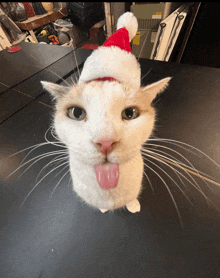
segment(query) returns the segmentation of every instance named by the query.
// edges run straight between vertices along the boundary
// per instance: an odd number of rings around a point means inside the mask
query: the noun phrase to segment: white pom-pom
[[[117,24],[117,30],[124,27],[128,30],[129,34],[129,41],[131,41],[136,34],[138,29],[138,23],[137,19],[134,15],[134,14],[130,12],[127,12],[123,14],[119,17]]]

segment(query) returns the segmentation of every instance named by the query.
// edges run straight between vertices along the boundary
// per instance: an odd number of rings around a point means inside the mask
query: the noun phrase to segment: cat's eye
[[[139,112],[137,108],[135,107],[129,107],[131,108],[127,108],[122,111],[122,118],[126,120],[129,120],[137,118],[139,116]]]
[[[80,107],[72,107],[68,109],[68,116],[72,119],[79,121],[82,121],[84,118],[85,120],[86,114],[85,110]]]

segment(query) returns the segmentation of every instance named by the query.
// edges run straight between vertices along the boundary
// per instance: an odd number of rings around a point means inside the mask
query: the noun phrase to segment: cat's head
[[[155,117],[155,111],[151,104],[156,95],[164,90],[168,85],[170,78],[166,78],[147,86],[135,90],[133,87],[116,82],[104,81],[106,82],[93,81],[69,87],[62,86],[52,83],[42,81],[43,87],[56,99],[56,103],[54,117],[54,127],[59,138],[68,148],[70,153],[80,162],[94,165],[106,162],[115,163],[122,163],[134,157],[139,152],[142,145],[149,137],[152,133],[154,127]],[[110,142],[110,148],[104,151],[102,142]]]

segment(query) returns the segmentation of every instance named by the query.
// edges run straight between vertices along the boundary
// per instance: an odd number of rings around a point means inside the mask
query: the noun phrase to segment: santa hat
[[[120,16],[117,23],[117,31],[109,37],[103,45],[96,50],[94,50],[90,56],[86,60],[79,80],[79,84],[84,83],[95,80],[102,81],[115,81],[132,85],[134,87],[140,87],[140,78],[141,74],[140,70],[140,66],[135,57],[131,52],[130,42],[136,34],[138,27],[138,23],[136,18],[131,12],[127,12]]]

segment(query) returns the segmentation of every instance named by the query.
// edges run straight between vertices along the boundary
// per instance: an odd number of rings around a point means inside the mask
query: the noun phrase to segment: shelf
[[[37,15],[33,17],[29,18],[25,21],[21,22],[15,22],[18,27],[23,30],[27,30],[30,31],[40,27],[56,20],[56,19],[60,19],[63,17],[68,15],[67,7],[64,8],[57,11],[52,11],[42,15]]]
[[[26,33],[22,34],[18,40],[12,42],[12,43],[10,44],[15,45],[19,43],[25,39],[27,35],[27,31]]]

